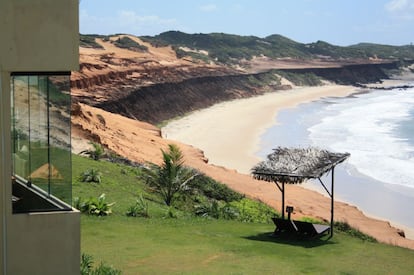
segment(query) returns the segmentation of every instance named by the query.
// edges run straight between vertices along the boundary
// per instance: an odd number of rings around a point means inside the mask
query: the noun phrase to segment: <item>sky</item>
[[[335,45],[346,46],[364,42],[394,45],[406,45],[414,43],[414,0],[144,0],[80,0],[79,12],[80,34],[109,34],[124,33],[139,36],[148,35],[153,36],[166,31],[175,30],[190,33],[208,33],[217,32],[241,35],[252,35],[263,38],[273,34],[280,34],[301,43],[309,43],[321,40]]]

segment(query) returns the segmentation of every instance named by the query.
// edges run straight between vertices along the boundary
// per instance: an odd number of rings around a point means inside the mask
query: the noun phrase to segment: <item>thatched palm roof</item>
[[[267,181],[285,183],[301,183],[308,179],[315,178],[319,178],[324,174],[330,171],[333,167],[347,159],[351,155],[348,153],[334,153],[314,147],[306,148],[285,148],[279,147],[273,150],[275,151],[268,155],[266,160],[261,162],[251,169],[254,178]]]

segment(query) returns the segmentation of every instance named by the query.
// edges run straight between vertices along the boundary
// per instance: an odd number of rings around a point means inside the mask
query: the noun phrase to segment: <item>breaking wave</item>
[[[352,153],[348,163],[356,167],[359,172],[379,181],[391,184],[401,185],[414,188],[414,88],[409,89],[377,90],[367,93],[355,95],[345,99],[332,100],[331,104],[325,105],[319,112],[320,122],[308,128],[310,141],[314,146],[327,147],[334,151]]]

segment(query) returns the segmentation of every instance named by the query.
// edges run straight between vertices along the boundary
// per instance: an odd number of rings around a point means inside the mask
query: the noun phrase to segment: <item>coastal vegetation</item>
[[[295,73],[287,71],[279,70],[275,70],[276,73],[282,77],[285,78],[294,84],[298,86],[317,86],[322,85],[322,78],[318,76],[311,72],[297,72]]]
[[[138,43],[127,36],[121,36],[123,37],[119,37],[113,42],[117,47],[122,48],[130,49],[135,51],[144,52],[148,51],[148,48],[145,46]]]
[[[103,46],[96,42],[96,39],[101,39],[104,41],[110,41],[116,46],[120,48],[129,49],[135,51],[141,52],[145,52],[149,49],[144,45],[142,45],[133,40],[127,36],[117,35],[113,35],[119,37],[114,40],[111,40],[111,35],[96,35],[92,34],[86,35],[80,34],[80,45],[81,47],[98,49],[103,49]]]
[[[81,47],[97,49],[103,49],[102,45],[96,42],[96,38],[101,38],[103,39],[107,36],[101,35],[96,35],[92,34],[86,35],[80,34],[80,45]]]
[[[85,270],[89,270],[91,275],[94,270],[108,270],[115,273],[108,274],[173,273],[271,273],[276,271],[280,273],[377,273],[408,274],[414,271],[414,263],[406,260],[414,257],[414,251],[377,243],[345,224],[337,225],[333,239],[300,240],[293,238],[284,239],[271,237],[274,227],[269,218],[278,214],[262,203],[248,199],[215,181],[200,174],[192,187],[193,192],[179,197],[172,206],[167,206],[160,195],[151,191],[142,179],[143,170],[141,166],[124,164],[110,159],[97,161],[89,158],[73,155],[73,192],[75,196],[86,198],[98,198],[105,194],[104,202],[115,202],[111,207],[111,215],[82,214],[81,219],[81,246]],[[85,184],[76,176],[88,169],[95,169],[102,172],[102,180],[100,184]],[[210,203],[212,210],[204,211],[207,215],[197,214],[203,204]],[[146,214],[127,215],[133,212]],[[130,208],[138,204],[136,209]]]
[[[410,45],[400,46],[395,46],[365,43],[349,46],[336,46],[323,41],[318,41],[314,43],[305,44],[297,42],[280,35],[273,35],[263,38],[252,36],[243,36],[220,33],[200,34],[189,34],[177,31],[168,31],[155,36],[145,36],[140,38],[156,46],[161,46],[172,45],[181,57],[184,52],[177,50],[181,47],[185,47],[199,51],[207,51],[210,60],[228,64],[236,63],[244,59],[249,60],[255,57],[265,56],[272,58],[294,58],[299,59],[303,58],[308,59],[314,58],[353,59],[357,58],[362,59],[376,58],[387,59],[414,59],[414,46]],[[206,58],[205,54],[202,59]]]
[[[345,46],[337,46],[324,41],[317,41],[313,43],[300,43],[283,36],[275,34],[262,38],[254,36],[242,36],[222,33],[198,34],[189,34],[178,31],[168,31],[155,36],[141,36],[140,39],[151,44],[156,47],[172,46],[176,53],[178,58],[189,56],[195,60],[199,60],[203,62],[217,62],[225,64],[234,64],[238,63],[242,60],[250,60],[255,57],[284,58],[307,59],[319,58],[344,59],[414,59],[414,45],[409,45],[397,46],[368,43],[360,43],[355,45]],[[149,51],[147,47],[138,43],[126,36],[119,35],[112,43],[118,47],[143,52]],[[102,49],[104,48],[96,41],[96,37],[105,41],[110,41],[110,35],[80,34],[80,46],[89,48]]]

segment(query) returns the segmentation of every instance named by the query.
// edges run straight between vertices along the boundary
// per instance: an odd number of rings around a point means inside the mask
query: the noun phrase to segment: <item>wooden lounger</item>
[[[275,235],[282,233],[297,233],[298,231],[298,230],[292,220],[288,220],[279,218],[272,218],[273,221],[276,226],[276,228],[274,232]]]
[[[315,224],[311,223],[302,221],[295,221],[297,220],[293,221],[298,231],[298,233],[304,236],[311,237],[317,237],[329,232],[331,229],[329,225]]]

